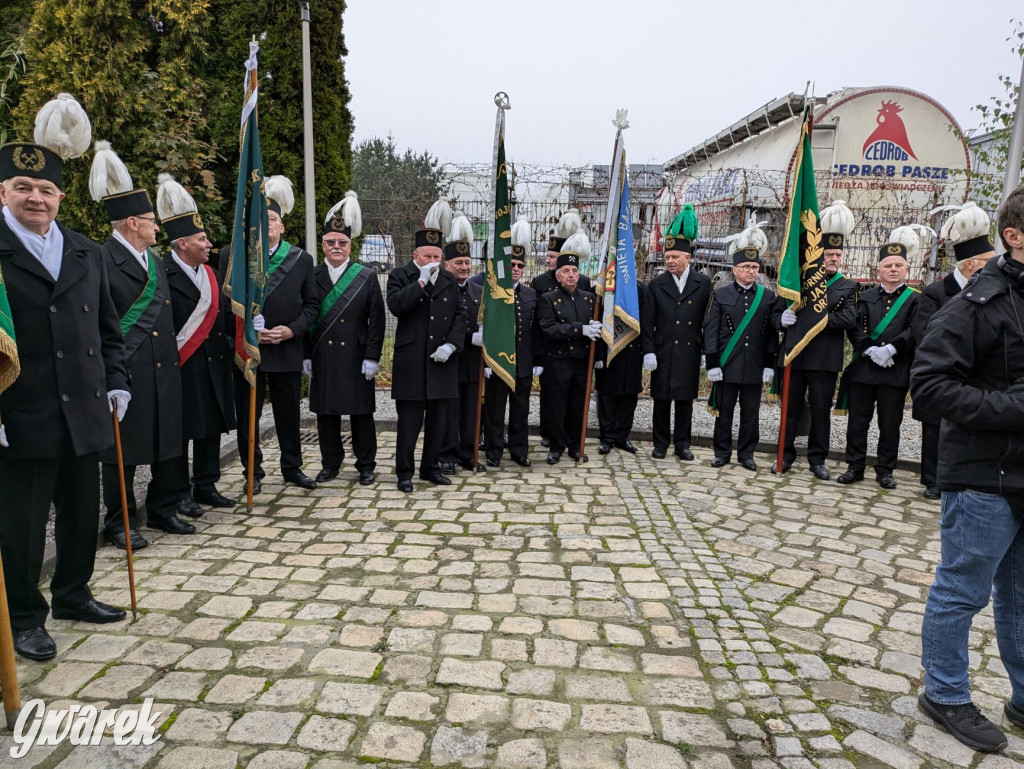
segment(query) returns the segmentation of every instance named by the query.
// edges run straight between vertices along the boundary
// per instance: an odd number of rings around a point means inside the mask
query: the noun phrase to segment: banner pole
[[[251,514],[253,509],[254,459],[255,455],[256,405],[256,389],[255,384],[250,389],[248,421],[249,426],[247,456],[247,513]],[[254,377],[258,376],[254,371]]]
[[[7,725],[8,729],[13,729],[21,706],[20,696],[13,641],[13,633],[10,622],[10,616],[3,570],[2,560],[0,560],[0,682]]]

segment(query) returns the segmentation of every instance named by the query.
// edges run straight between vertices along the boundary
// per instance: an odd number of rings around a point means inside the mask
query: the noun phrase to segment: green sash
[[[127,336],[129,331],[134,327],[150,304],[156,292],[157,284],[157,269],[154,256],[147,249],[146,253],[148,261],[148,279],[145,287],[139,297],[134,301],[120,321],[121,328],[123,336]]]
[[[754,300],[730,338],[720,358],[719,367],[723,369],[729,360],[732,353],[742,337],[747,327],[759,308],[764,292],[763,286],[758,283]],[[718,383],[713,383],[709,399],[708,410],[717,417],[719,408]]]
[[[322,301],[317,319],[309,326],[308,333],[310,338],[344,292],[364,268],[355,262],[349,264],[345,271]]]
[[[826,288],[830,287],[834,283],[839,280],[844,278],[843,274],[837,271],[836,274],[831,277],[826,283]]]
[[[267,274],[268,278],[283,263],[291,248],[291,244],[282,240],[270,259]]]

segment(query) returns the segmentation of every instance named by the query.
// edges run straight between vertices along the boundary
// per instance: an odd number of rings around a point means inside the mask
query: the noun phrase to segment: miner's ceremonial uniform
[[[597,406],[599,429],[600,453],[608,454],[613,446],[634,454],[637,450],[629,440],[639,395],[643,388],[643,358],[640,339],[638,335],[608,363],[595,372],[595,388],[597,392]],[[648,289],[645,282],[637,281],[639,310],[642,317]],[[597,360],[604,360],[606,355],[604,342],[597,353]]]

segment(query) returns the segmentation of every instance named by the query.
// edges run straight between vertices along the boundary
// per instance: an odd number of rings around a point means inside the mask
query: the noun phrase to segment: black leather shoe
[[[923,493],[924,498],[931,500],[941,500],[941,492],[938,488],[934,487],[927,487]]]
[[[459,462],[459,466],[471,472],[483,473],[486,472],[486,466],[479,464],[476,465],[475,470],[472,461],[467,462]]]
[[[665,459],[668,451],[664,448],[654,448],[651,454],[652,458],[657,459]]]
[[[1007,740],[1004,734],[988,719],[980,711],[972,702],[961,705],[946,705],[933,702],[923,692],[918,699],[918,708],[943,727],[960,742],[977,751],[992,752],[999,751],[1007,746]]]
[[[1007,701],[1004,706],[1004,717],[1014,725],[1020,728],[1024,728],[1024,709],[1021,708],[1013,704],[1012,701]]]
[[[313,490],[317,488],[316,482],[300,471],[297,471],[284,476],[285,481],[287,482],[308,490]]]
[[[485,461],[488,467],[496,468],[500,468],[501,464],[499,459],[487,458]]]
[[[783,473],[787,472],[792,468],[792,463],[783,462]],[[777,461],[771,465],[770,472],[772,474],[777,474],[778,468]]]
[[[522,467],[531,467],[533,462],[527,457],[512,457],[512,461],[518,465]]]
[[[693,461],[694,457],[693,453],[687,448],[685,449],[681,449],[674,452],[675,456],[682,460],[689,461]]]
[[[262,490],[262,486],[261,479],[257,478],[253,480],[253,495],[255,496],[260,494]],[[248,480],[243,478],[243,482],[242,491],[243,495],[247,495],[248,491]]]
[[[360,485],[370,485],[376,482],[376,478],[375,473],[371,471],[365,470],[367,471],[360,471],[358,481]]]
[[[728,464],[729,460],[715,456],[711,461],[711,467],[715,468],[719,468],[724,466]]]
[[[864,475],[862,471],[859,472],[853,469],[849,469],[836,478],[837,482],[841,484],[850,484],[864,480]]]
[[[440,462],[439,465],[439,473],[446,475],[455,475],[456,473],[455,464],[450,462]]]
[[[612,449],[612,445],[604,442],[601,442],[598,450],[600,455],[606,455],[610,453]]]
[[[323,468],[315,477],[315,481],[318,483],[326,482],[332,480],[338,476],[339,472],[339,468]]]
[[[823,464],[810,464],[810,471],[817,479],[825,481],[830,480],[830,475],[825,465]]]
[[[560,460],[561,456],[561,452],[549,451],[547,455],[546,461],[549,465],[553,465],[557,464]]]
[[[436,485],[451,485],[453,481],[441,472],[435,470],[425,473],[421,473],[420,478]]]
[[[190,496],[179,501],[175,511],[177,515],[183,515],[188,517],[197,518],[202,516],[204,511],[200,504]]]
[[[620,442],[614,444],[616,448],[627,452],[633,454],[637,453],[637,447],[628,440]]]
[[[236,502],[221,494],[215,489],[205,491],[193,488],[192,493],[192,497],[197,503],[206,505],[217,508],[235,508]]]
[[[53,618],[63,620],[75,620],[98,624],[103,624],[117,622],[126,618],[126,612],[122,609],[108,605],[94,599],[91,599],[78,607],[60,607],[54,604],[51,608]]]
[[[407,479],[403,479],[398,481],[397,486],[398,490],[404,493],[411,493],[413,490],[413,485],[411,480]]]
[[[44,627],[41,626],[27,630],[14,632],[14,649],[21,656],[30,660],[43,661],[56,657],[56,644]]]
[[[550,447],[550,440],[547,438],[542,438],[541,441],[541,445],[546,448]]]
[[[884,489],[891,490],[897,488],[897,484],[892,475],[887,473],[877,476],[877,481],[880,487]]]
[[[581,455],[577,452],[569,451],[569,457],[576,462],[585,463],[589,461],[588,455],[584,454]]]
[[[107,541],[112,545],[122,550],[126,550],[126,546],[124,532],[115,532],[105,531],[104,534]],[[148,546],[148,541],[137,531],[131,529],[131,546],[134,552],[143,549]]]
[[[196,529],[193,525],[182,521],[175,515],[172,514],[169,518],[150,519],[147,524],[149,528],[161,530],[173,534],[186,535],[195,533]]]
[[[741,459],[740,462],[741,466],[750,471],[757,471],[757,465],[753,459]]]

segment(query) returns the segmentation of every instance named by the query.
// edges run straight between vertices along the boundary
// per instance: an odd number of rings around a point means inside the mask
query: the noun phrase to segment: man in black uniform
[[[322,245],[325,261],[314,269],[314,278],[319,306],[318,318],[311,327],[307,342],[309,358],[303,365],[310,377],[309,388],[310,408],[316,414],[322,465],[316,482],[328,482],[337,476],[344,457],[341,435],[341,415],[347,415],[350,421],[353,451],[360,484],[369,485],[375,481],[377,441],[374,417],[376,394],[375,379],[383,346],[386,324],[384,302],[376,272],[350,261],[352,239],[361,235],[361,212],[356,194],[351,191],[326,216]]]
[[[704,333],[704,346],[709,380],[714,386],[709,406],[717,412],[713,435],[714,449],[713,467],[720,467],[730,462],[732,451],[732,426],[737,399],[741,409],[737,448],[737,457],[743,467],[754,472],[757,468],[753,456],[759,437],[759,411],[763,388],[774,376],[773,366],[779,347],[778,335],[770,321],[776,298],[775,293],[758,283],[762,254],[768,240],[755,224],[746,229],[730,244],[735,282],[716,289],[708,308]]]
[[[175,480],[185,507],[201,514],[201,504],[217,507],[233,507],[236,503],[219,492],[221,437],[236,427],[232,386],[234,317],[230,310],[230,301],[220,290],[216,273],[207,264],[212,247],[194,201],[184,188],[166,174],[161,174],[157,197],[157,207],[162,225],[171,243],[171,258],[166,261],[182,381],[182,453],[175,465]],[[191,481],[189,475],[188,446],[191,440],[193,457]]]
[[[254,317],[253,324],[259,333],[261,362],[257,371],[256,392],[257,427],[261,416],[265,395],[268,388],[280,452],[280,465],[284,480],[305,489],[316,489],[316,482],[303,473],[300,434],[300,407],[302,363],[304,359],[304,336],[309,325],[316,319],[319,309],[313,274],[315,260],[308,252],[283,240],[284,227],[283,218],[293,209],[294,199],[291,182],[284,176],[271,176],[266,179],[269,228],[268,233],[269,246],[268,285],[261,314]],[[238,445],[243,466],[247,461],[249,398],[250,387],[236,366],[234,374]],[[257,429],[254,463],[254,494],[261,490],[261,479],[266,476],[262,466],[262,453]],[[222,256],[222,269],[228,260]]]
[[[145,499],[148,527],[176,534],[193,534],[195,527],[178,519],[178,513],[193,513],[181,506],[181,495],[175,481],[175,467],[182,453],[182,398],[180,369],[171,299],[164,263],[148,249],[155,244],[159,226],[146,190],[116,189],[109,182],[118,175],[111,170],[125,168],[106,142],[99,142],[93,165],[91,189],[94,199],[103,203],[114,231],[102,247],[108,275],[110,294],[119,315],[134,403],[121,425],[121,443],[126,493],[133,548],[146,547],[146,540],[134,530],[137,507],[133,488],[136,466],[149,464],[152,475]],[[103,502],[105,506],[104,529],[107,540],[118,547],[125,548],[119,469],[115,452],[109,449],[101,453]]]
[[[915,344],[919,345],[934,313],[967,285],[968,280],[995,255],[991,237],[989,216],[973,202],[967,202],[943,224],[941,238],[953,245],[956,262],[953,271],[942,280],[934,282],[923,289],[917,300],[917,310],[915,320]],[[941,416],[938,412],[930,412],[915,400],[912,409],[912,417],[922,423],[921,482],[925,487],[924,497],[933,500],[941,499],[937,478],[938,451]]]
[[[445,436],[448,401],[458,394],[458,366],[453,357],[465,340],[467,319],[456,281],[448,271],[440,269],[443,232],[450,227],[450,210],[445,200],[439,200],[429,209],[424,228],[417,231],[412,261],[391,273],[388,279],[386,301],[387,307],[398,320],[395,335],[393,363],[392,398],[396,401],[397,417],[396,471],[399,490],[409,494],[413,490],[412,477],[415,466],[415,445],[425,420],[424,442],[419,469],[420,479],[439,485],[451,485],[451,480],[440,472],[438,458]]]
[[[485,369],[484,425],[486,465],[498,468],[503,454],[506,402],[508,405],[508,448],[511,459],[521,467],[531,467],[531,461],[528,456],[528,421],[533,377],[543,374],[543,367],[538,365],[543,355],[543,338],[536,320],[537,296],[535,291],[521,282],[532,237],[530,223],[521,216],[511,228],[512,249],[510,261],[515,294],[516,330],[516,378],[514,391],[499,377],[492,376],[489,369]]]
[[[538,323],[544,335],[546,347],[545,375],[549,392],[540,407],[547,410],[544,419],[549,431],[550,441],[547,464],[557,464],[567,447],[572,460],[587,462],[588,458],[579,452],[590,344],[600,337],[602,324],[594,318],[596,295],[578,288],[579,271],[578,264],[590,256],[590,243],[581,231],[567,240],[557,260],[556,276],[560,287],[538,296]]]
[[[848,402],[848,420],[846,450],[847,470],[837,478],[838,483],[849,484],[863,480],[867,453],[868,430],[877,403],[879,436],[877,450],[876,480],[882,488],[893,489],[897,486],[892,474],[898,458],[900,435],[914,349],[914,327],[919,293],[905,284],[909,268],[908,261],[917,257],[921,249],[919,238],[911,227],[899,227],[891,234],[890,241],[880,248],[878,270],[880,285],[860,292],[857,321],[849,336],[855,355],[843,374],[845,384],[840,387],[840,411],[843,407],[844,393]]]
[[[711,279],[689,266],[692,247],[690,239],[669,235],[664,241],[666,270],[650,282],[641,315],[641,348],[644,368],[651,372],[653,459],[664,459],[671,444],[675,455],[690,462],[694,457],[690,449],[693,400],[697,397],[703,338],[703,319],[712,294]],[[675,407],[674,422],[669,422],[673,403]]]
[[[472,268],[471,248],[473,239],[472,225],[464,215],[456,215],[448,241],[443,249],[444,267],[456,281],[460,300],[466,312],[467,332],[457,357],[458,377],[458,396],[449,401],[446,436],[439,458],[441,472],[449,475],[455,474],[457,465],[473,472],[473,449],[480,436],[475,434],[482,345],[482,328],[478,322],[483,286],[469,281]],[[476,471],[483,472],[487,469],[478,463]]]
[[[845,336],[855,325],[857,314],[856,299],[857,283],[844,277],[840,271],[845,241],[853,231],[855,224],[854,216],[844,201],[835,201],[821,213],[822,242],[824,246],[823,258],[826,274],[827,324],[798,355],[792,362],[783,459],[784,472],[790,468],[796,457],[795,441],[806,398],[809,408],[810,423],[807,452],[811,473],[820,480],[828,480],[830,476],[825,464],[830,448],[832,407],[838,375],[843,368]],[[788,309],[786,300],[780,296],[772,319],[775,329],[784,330],[797,322],[796,313]],[[774,463],[771,472],[775,473],[777,469]]]
[[[608,455],[614,447],[635,454],[637,450],[629,439],[633,424],[639,394],[643,387],[642,379],[643,363],[640,339],[638,335],[607,364],[605,364],[606,346],[603,342],[598,345],[597,356],[598,362],[595,366],[595,388],[597,392],[597,411],[599,427],[599,454]],[[639,311],[642,316],[646,298],[647,284],[638,280],[637,284]]]
[[[55,657],[56,648],[44,625],[50,607],[39,588],[51,501],[55,507],[56,567],[50,584],[54,618],[111,623],[123,619],[126,612],[94,600],[89,589],[95,558],[99,475],[98,452],[114,443],[110,412],[123,418],[130,398],[119,317],[108,292],[106,268],[98,245],[55,222],[61,199],[63,160],[84,153],[90,142],[88,118],[71,96],[63,94],[43,107],[36,144],[10,143],[0,148],[0,272],[14,327],[22,372],[4,371],[0,397],[0,544],[15,652],[28,659],[45,660]],[[69,133],[52,131],[76,121],[78,140],[69,142]]]

